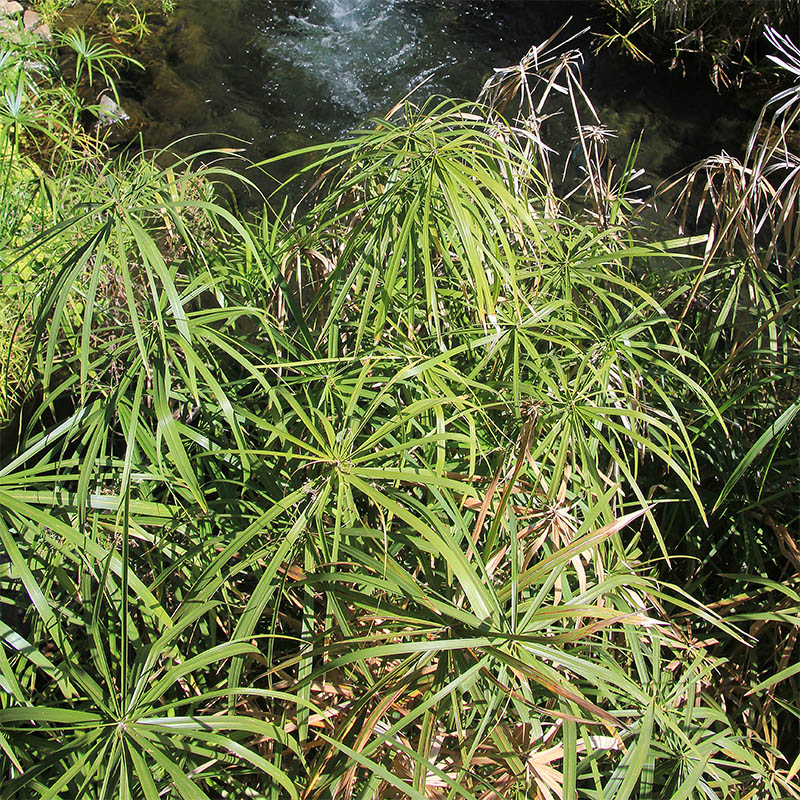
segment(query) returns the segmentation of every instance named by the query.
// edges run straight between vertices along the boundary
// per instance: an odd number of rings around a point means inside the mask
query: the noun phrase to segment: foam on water
[[[284,71],[296,71],[295,79],[309,97],[317,96],[315,104],[318,108],[332,103],[349,123],[392,101],[392,92],[409,89],[408,73],[417,74],[412,62],[420,57],[415,48],[423,46],[426,38],[423,20],[410,5],[393,0],[314,0],[304,15],[289,15],[290,30],[282,32],[283,42],[270,52],[284,62]],[[268,34],[263,43],[271,48],[277,44]],[[400,81],[405,76],[405,85]]]

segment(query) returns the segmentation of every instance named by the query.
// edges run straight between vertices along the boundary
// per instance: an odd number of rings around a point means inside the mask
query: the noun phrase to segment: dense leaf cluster
[[[402,112],[314,153],[314,183],[294,212],[243,220],[223,203],[213,184],[234,177],[225,167],[182,161],[166,169],[147,156],[74,165],[46,203],[47,179],[12,193],[18,230],[2,239],[3,275],[29,303],[18,318],[31,389],[4,436],[0,482],[0,798],[475,798],[796,797],[796,635],[798,554],[789,530],[796,493],[791,451],[798,365],[796,284],[783,246],[768,239],[769,259],[751,259],[748,248],[709,251],[711,236],[647,243],[606,181],[600,150],[581,137],[590,182],[579,187],[595,216],[575,212],[556,196],[534,118],[509,124],[492,110],[447,100]],[[0,129],[1,175],[25,171],[22,124],[11,120]],[[581,94],[565,79],[575,113]]]

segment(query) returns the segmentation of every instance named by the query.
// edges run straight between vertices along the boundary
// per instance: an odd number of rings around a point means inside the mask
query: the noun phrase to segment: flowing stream
[[[531,45],[547,36],[571,11],[584,17],[591,4],[566,0],[523,2],[489,0],[226,0],[182,0],[164,36],[169,43],[165,63],[149,66],[152,92],[142,99],[151,122],[148,138],[152,142],[165,142],[181,133],[212,131],[234,135],[254,144],[255,151],[283,151],[289,146],[339,135],[371,116],[382,114],[415,89],[413,98],[417,103],[436,93],[473,99],[493,68],[517,61]]]
[[[181,0],[167,26],[152,38],[161,50],[149,56],[145,80],[128,87],[128,103],[139,117],[146,145],[162,146],[188,135],[195,135],[185,149],[232,145],[223,136],[236,137],[250,159],[258,160],[343,135],[368,118],[381,115],[410,93],[412,101],[420,103],[435,93],[474,99],[493,68],[517,63],[530,46],[543,41],[571,16],[572,32],[589,25],[598,6],[588,0]],[[592,57],[592,39],[587,35],[578,44],[587,55],[584,79],[604,123],[617,132],[613,154],[623,159],[631,143],[644,131],[639,163],[656,179],[724,147],[735,150],[746,138],[751,112],[740,109],[733,95],[719,97],[704,79],[682,80],[680,75],[657,73],[629,59],[614,57],[608,49]]]

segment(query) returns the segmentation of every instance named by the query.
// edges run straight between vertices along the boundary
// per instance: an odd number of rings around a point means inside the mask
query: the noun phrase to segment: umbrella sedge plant
[[[69,184],[68,211],[16,252],[55,254],[34,295],[30,363],[36,391],[0,464],[0,797],[140,800],[242,798],[585,798],[782,796],[760,752],[725,711],[713,680],[721,665],[691,633],[687,619],[743,644],[747,637],[653,570],[649,554],[670,555],[653,511],[688,494],[695,515],[701,514],[693,430],[721,422],[702,381],[705,367],[681,336],[666,304],[642,285],[641,274],[681,244],[641,245],[623,229],[573,215],[530,161],[515,128],[479,106],[440,99],[354,133],[348,140],[315,151],[317,182],[296,212],[244,221],[225,206],[213,183],[233,176],[223,164],[178,163],[167,169],[147,155],[107,164]]]

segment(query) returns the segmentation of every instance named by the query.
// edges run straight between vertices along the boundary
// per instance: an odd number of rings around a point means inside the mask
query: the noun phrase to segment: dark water
[[[571,16],[571,33],[589,25],[599,28],[597,3],[576,0],[181,0],[173,17],[153,38],[156,50],[148,56],[146,76],[128,86],[129,102],[138,117],[146,145],[163,146],[185,135],[204,134],[184,145],[185,149],[240,144],[250,160],[259,160],[344,134],[367,118],[382,114],[407,95],[419,103],[434,93],[474,99],[493,68],[517,63],[530,46],[544,40]],[[622,158],[633,140],[644,133],[639,163],[654,181],[724,147],[734,150],[746,140],[751,113],[742,110],[733,95],[719,96],[702,76],[686,80],[613,55],[607,50],[592,56],[597,40],[589,34],[577,43],[586,55],[584,79],[604,124],[618,133],[611,152]],[[240,143],[223,139],[219,134],[236,138]]]
[[[282,151],[291,146],[339,135],[371,116],[382,113],[422,84],[412,96],[417,101],[436,93],[473,99],[493,68],[518,61],[531,45],[546,37],[572,13],[578,25],[594,7],[592,3],[558,0],[511,2],[463,0],[190,0],[181,0],[173,20],[163,34],[168,43],[165,65],[151,64],[152,91],[143,101],[150,120],[148,139],[163,144],[177,133],[218,131],[253,142],[255,152]]]

